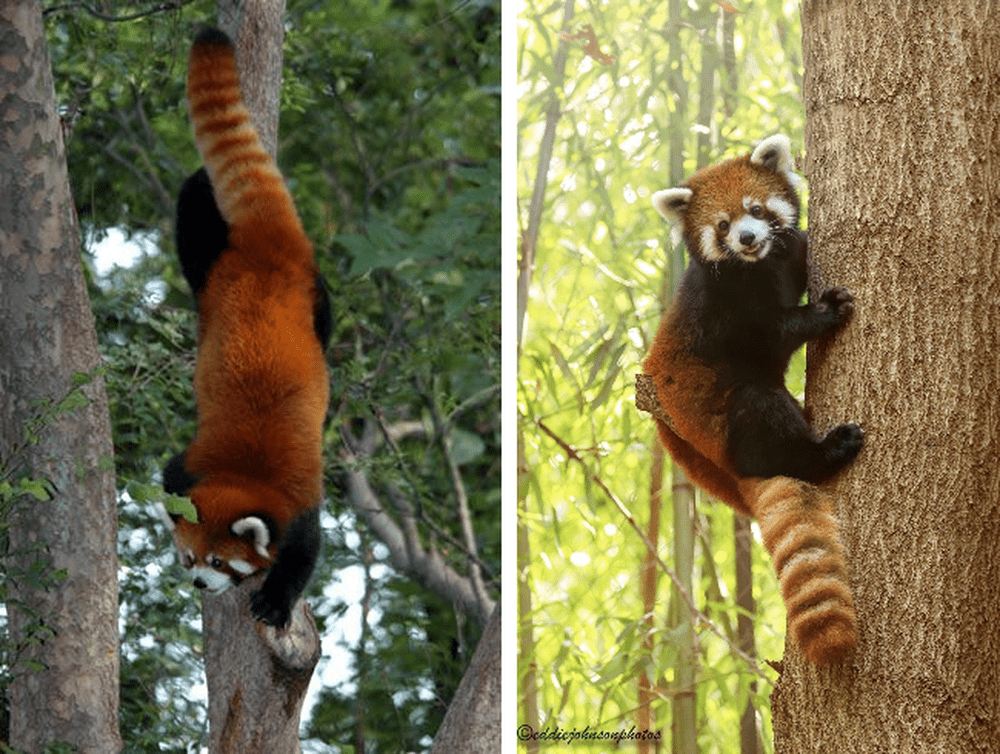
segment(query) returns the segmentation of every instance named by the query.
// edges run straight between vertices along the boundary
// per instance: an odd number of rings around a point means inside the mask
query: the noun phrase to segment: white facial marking
[[[213,593],[219,593],[228,589],[232,584],[231,578],[226,574],[205,566],[200,565],[191,568],[193,582],[194,581],[197,585],[199,582],[204,584],[203,590]]]
[[[795,222],[795,211],[793,205],[784,198],[777,196],[772,196],[766,200],[765,207],[779,217],[783,226],[792,226]]]
[[[700,241],[701,254],[702,258],[708,261],[715,261],[722,258],[724,255],[718,248],[716,242],[716,229],[711,226],[707,226],[702,229]]]
[[[257,570],[255,566],[241,559],[233,559],[227,564],[235,571],[244,575],[249,575],[253,573]]]
[[[766,221],[749,215],[744,215],[731,225],[730,229],[725,238],[725,242],[728,247],[742,258],[751,261],[763,259],[770,250],[770,227]]]

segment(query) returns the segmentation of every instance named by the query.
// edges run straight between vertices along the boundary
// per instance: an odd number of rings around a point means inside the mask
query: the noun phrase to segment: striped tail
[[[748,479],[741,483],[741,490],[760,526],[764,543],[772,558],[786,606],[789,630],[806,658],[818,665],[839,660],[855,647],[857,639],[855,610],[831,499],[816,486],[784,476],[767,479]]]
[[[242,227],[255,220],[262,221],[272,228],[278,225],[288,231],[305,235],[282,176],[270,155],[263,147],[246,108],[243,103],[233,46],[227,34],[210,26],[199,33],[191,49],[187,85],[190,114],[199,151],[205,163],[220,211],[229,225]]]

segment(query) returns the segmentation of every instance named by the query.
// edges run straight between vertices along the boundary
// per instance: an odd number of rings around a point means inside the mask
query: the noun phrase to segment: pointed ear
[[[254,516],[249,516],[236,520],[230,527],[231,532],[236,536],[241,537],[249,533],[253,536],[255,550],[262,557],[270,560],[271,556],[268,552],[267,547],[270,541],[270,533],[265,523],[261,518]]]
[[[682,224],[684,215],[689,205],[693,193],[691,189],[685,188],[672,188],[655,192],[651,198],[654,208],[669,222],[673,224]]]
[[[776,134],[760,142],[751,154],[751,162],[762,166],[773,171],[792,175],[794,166],[788,137],[782,134]]]

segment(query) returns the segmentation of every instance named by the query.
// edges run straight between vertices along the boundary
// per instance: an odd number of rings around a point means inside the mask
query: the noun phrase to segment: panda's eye
[[[764,208],[760,205],[752,205],[749,211],[751,215],[755,218],[761,218],[764,214]]]
[[[211,555],[208,560],[210,567],[216,570],[221,570],[224,564],[223,560],[219,556]]]
[[[718,230],[723,233],[727,233],[730,227],[730,223],[725,220],[721,220],[718,224]]]

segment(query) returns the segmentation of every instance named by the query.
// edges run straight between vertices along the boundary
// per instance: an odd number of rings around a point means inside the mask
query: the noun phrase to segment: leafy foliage
[[[30,601],[15,596],[17,592],[54,590],[67,576],[67,570],[55,568],[49,553],[41,542],[13,545],[10,533],[15,513],[26,506],[44,505],[50,502],[55,492],[53,484],[47,479],[36,479],[25,475],[23,454],[28,447],[39,442],[41,433],[62,416],[85,404],[86,398],[77,387],[90,381],[90,376],[78,375],[74,381],[75,385],[62,399],[36,406],[33,414],[25,423],[22,440],[11,445],[7,456],[0,459],[0,700],[0,734],[5,740],[9,727],[7,689],[18,675],[45,670],[44,665],[24,654],[29,647],[37,647],[53,635],[52,618]],[[7,617],[12,609],[22,616],[20,632],[9,631]],[[13,751],[0,740],[0,752]]]
[[[494,597],[499,586],[499,127],[499,4],[491,1],[448,3],[429,0],[330,3],[290,0],[287,10],[279,160],[331,288],[336,326],[330,351],[332,396],[327,435],[329,511],[324,517],[325,553],[311,587],[318,625],[327,642],[344,646],[350,660],[317,695],[308,735],[337,744],[336,751],[394,751],[427,749],[479,637],[479,625],[394,569],[387,549],[371,537],[342,497],[341,433],[366,422],[421,427],[367,461],[366,473],[376,490],[404,494],[418,511],[422,537],[461,573],[466,566],[440,434],[446,433],[468,497],[481,559]],[[99,276],[88,266],[91,300],[107,371],[120,495],[119,535],[122,647],[122,729],[127,751],[196,751],[206,735],[198,605],[158,516],[159,468],[193,437],[194,316],[187,287],[173,259],[172,218],[177,189],[198,163],[183,98],[188,46],[199,24],[214,17],[212,3],[194,2],[152,7],[168,9],[116,23],[77,8],[53,11],[46,19],[57,93],[67,135],[68,162],[88,257],[111,227],[146,242],[148,251],[132,266]],[[365,594],[344,595],[333,588],[360,572]]]
[[[544,728],[627,730],[636,720],[638,676],[645,673],[654,689],[654,728],[671,735],[670,702],[678,659],[675,616],[689,608],[671,601],[669,581],[661,574],[653,625],[646,624],[638,577],[646,549],[632,522],[645,529],[650,511],[651,448],[656,441],[652,420],[634,408],[634,381],[669,296],[670,234],[648,202],[652,192],[681,180],[700,164],[748,151],[756,140],[781,131],[802,144],[798,7],[774,0],[734,9],[728,4],[623,2],[578,7],[564,36],[564,5],[527,2],[520,17],[518,42],[519,224],[525,238],[531,236],[530,198],[539,181],[546,180],[519,365],[518,413],[525,454],[521,516],[530,556],[526,580],[532,610],[520,616],[535,642],[532,654],[519,656],[519,679],[536,667],[534,707]],[[767,683],[748,668],[715,633],[698,624],[698,750],[738,751],[739,718],[751,696],[767,723]],[[722,636],[733,637],[736,614],[732,511],[702,500],[697,511],[694,599]],[[780,658],[785,618],[773,571],[763,547],[754,548],[753,575],[759,613],[754,618],[758,653],[765,658]],[[662,524],[658,557],[672,563],[672,532]],[[733,26],[734,60],[729,68],[723,41],[727,24]],[[542,139],[552,113],[557,114],[551,155]],[[590,24],[597,48],[576,38]],[[682,161],[671,166],[671,143],[680,145]],[[624,512],[611,502],[605,488],[621,502]]]

